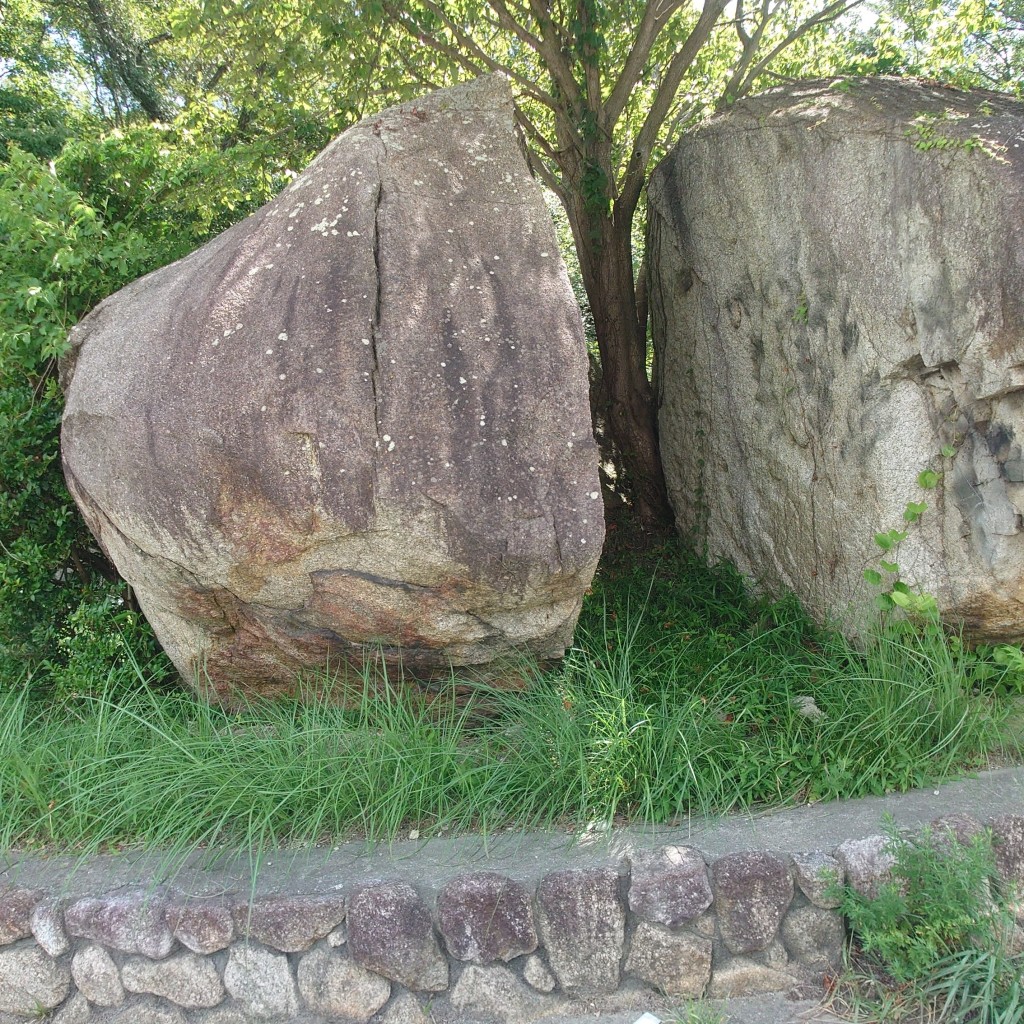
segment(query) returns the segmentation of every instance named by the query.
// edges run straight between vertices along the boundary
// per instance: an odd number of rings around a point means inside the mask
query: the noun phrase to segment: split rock
[[[508,82],[493,75],[384,112],[342,134],[275,200],[183,260],[138,280],[102,303],[74,330],[62,377],[67,396],[61,441],[66,479],[91,530],[133,590],[167,653],[185,678],[222,701],[294,690],[296,673],[380,658],[426,676],[524,653],[547,659],[564,653],[600,553],[604,527],[588,399],[587,356],[581,320],[543,198],[516,144]]]

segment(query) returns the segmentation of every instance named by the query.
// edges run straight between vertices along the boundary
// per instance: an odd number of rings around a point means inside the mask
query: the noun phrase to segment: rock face
[[[904,581],[936,596],[941,612],[980,639],[1018,639],[1024,632],[1024,404],[1024,104],[997,94],[960,92],[886,79],[804,83],[741,101],[682,142],[656,170],[649,190],[651,293],[665,468],[679,529],[773,590],[793,589],[815,615],[841,618],[854,626],[878,591],[862,575],[880,562],[874,534],[904,527],[903,513],[910,501],[929,505],[895,555]],[[917,476],[927,469],[941,474],[934,490],[921,490]]]
[[[183,676],[226,703],[239,690],[269,695],[288,689],[299,671],[381,656],[420,675],[488,662],[512,651],[559,657],[568,641],[602,546],[603,519],[588,404],[587,364],[582,326],[547,211],[514,138],[510,92],[503,78],[489,77],[386,111],[339,136],[276,200],[188,257],[129,286],[102,303],[74,332],[62,376],[67,398],[62,437],[66,479],[98,541],[133,587],[158,636]]]

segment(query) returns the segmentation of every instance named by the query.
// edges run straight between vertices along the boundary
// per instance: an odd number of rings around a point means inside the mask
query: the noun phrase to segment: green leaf
[[[893,542],[889,533],[879,533],[874,536],[875,543],[884,551],[889,551],[893,546]]]
[[[956,450],[954,446],[950,445],[944,445],[941,449],[941,454],[946,458],[952,458],[956,454]]]
[[[927,508],[927,503],[923,502],[908,502],[903,514],[904,520],[909,523],[916,522]]]
[[[926,469],[919,474],[917,478],[917,482],[920,487],[927,490],[933,489],[937,486],[942,474],[930,469]]]
[[[903,609],[909,608],[913,602],[913,596],[903,592],[894,590],[889,596],[895,605]]]
[[[880,560],[881,567],[887,572],[895,574],[899,572],[899,565],[896,563],[883,560]]]
[[[863,574],[865,580],[872,585],[877,585],[881,584],[883,577],[876,570],[866,569]]]

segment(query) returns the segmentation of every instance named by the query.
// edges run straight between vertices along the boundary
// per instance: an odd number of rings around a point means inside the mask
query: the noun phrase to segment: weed
[[[845,891],[841,907],[865,952],[877,957],[897,982],[917,981],[928,975],[940,960],[969,946],[979,931],[986,930],[993,911],[992,888],[996,877],[989,838],[980,835],[965,846],[947,834],[937,835],[927,828],[917,837],[901,837],[889,821],[886,850],[895,857],[891,880],[881,883],[876,897],[868,899],[851,889]]]
[[[665,1024],[727,1024],[729,1017],[717,1006],[703,1000],[689,1002],[675,1009],[665,1020]]]
[[[1008,899],[1012,894],[1002,890],[994,864],[990,836],[984,833],[963,844],[950,833],[925,829],[917,836],[900,836],[890,820],[887,824],[887,849],[895,859],[890,880],[881,884],[875,898],[867,899],[849,888],[843,889],[841,909],[849,919],[860,950],[871,958],[864,969],[854,969],[840,982],[839,997],[852,1019],[864,1021],[919,1021],[980,1022],[984,1024],[1017,1024],[1024,1016],[1024,996],[1021,979],[1024,955],[1012,952],[1014,923]]]

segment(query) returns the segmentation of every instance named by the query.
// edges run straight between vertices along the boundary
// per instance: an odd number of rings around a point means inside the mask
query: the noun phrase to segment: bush
[[[139,274],[151,261],[150,247],[138,233],[122,226],[111,226],[46,164],[13,148],[8,163],[0,169],[0,275],[6,285],[0,295],[0,671],[5,677],[53,652],[55,638],[81,601],[110,593],[115,578],[93,543],[72,502],[61,476],[58,447],[61,406],[56,370],[70,327],[105,295]]]
[[[868,899],[847,886],[843,892],[841,908],[864,951],[874,957],[897,982],[916,982],[930,977],[945,960],[971,947],[993,948],[1001,937],[1001,917],[994,899],[999,891],[989,835],[978,835],[967,845],[959,843],[951,833],[936,833],[926,828],[918,836],[901,837],[889,821],[887,849],[895,858],[891,880],[881,884],[876,898]]]

